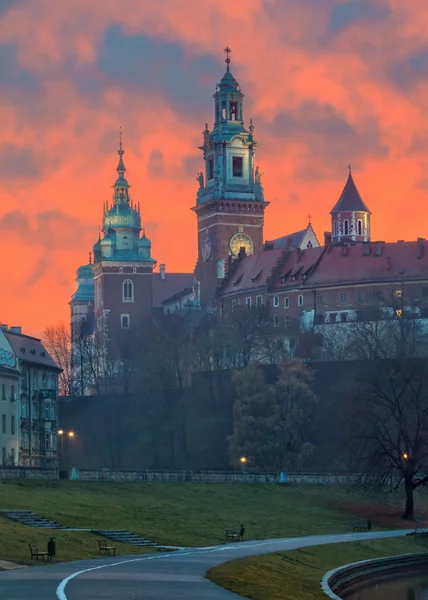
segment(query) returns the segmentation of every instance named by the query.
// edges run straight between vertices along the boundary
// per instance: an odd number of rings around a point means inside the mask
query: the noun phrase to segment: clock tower
[[[203,134],[203,144],[200,148],[203,152],[205,166],[204,171],[198,174],[199,188],[197,195],[196,205],[193,209],[197,216],[198,230],[198,260],[194,276],[200,282],[200,303],[203,308],[214,309],[216,301],[216,291],[232,262],[244,247],[246,255],[261,252],[263,247],[264,210],[268,203],[264,201],[264,196],[259,168],[254,166],[256,142],[253,134],[254,128],[251,121],[247,130],[244,126],[243,103],[244,96],[238,83],[230,71],[230,48],[225,48],[227,69],[214,94],[214,126],[210,132],[207,123]]]

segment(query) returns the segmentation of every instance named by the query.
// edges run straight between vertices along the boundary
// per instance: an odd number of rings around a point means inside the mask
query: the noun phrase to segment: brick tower
[[[210,310],[215,309],[216,290],[224,277],[231,261],[244,248],[246,254],[262,252],[263,240],[264,210],[268,203],[264,201],[264,196],[259,169],[254,164],[256,142],[253,134],[254,128],[251,120],[248,130],[244,127],[243,100],[244,96],[238,83],[230,71],[230,48],[225,48],[227,71],[218,85],[214,96],[215,104],[214,127],[210,132],[207,123],[203,135],[203,144],[200,148],[203,152],[205,168],[198,176],[199,188],[197,195],[196,205],[193,209],[197,215],[198,231],[198,260],[194,276],[199,282],[201,307]]]

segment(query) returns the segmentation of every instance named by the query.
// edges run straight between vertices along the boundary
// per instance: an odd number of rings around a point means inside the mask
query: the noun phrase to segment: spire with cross
[[[230,68],[230,64],[231,60],[229,56],[231,52],[231,50],[229,46],[226,46],[224,49],[225,54],[226,52],[226,57],[225,61],[227,66],[227,72],[229,72]]]

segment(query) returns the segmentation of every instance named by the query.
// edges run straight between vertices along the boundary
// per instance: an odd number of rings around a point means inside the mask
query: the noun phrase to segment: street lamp
[[[406,460],[408,459],[408,454],[406,453],[403,454],[403,459]]]
[[[241,456],[243,457],[239,457],[241,458],[239,459],[242,466],[242,470],[244,473],[245,469],[245,465],[247,462],[247,458],[245,456]]]
[[[75,432],[71,431],[69,431],[68,434],[67,434],[69,438],[74,438],[75,434]]]

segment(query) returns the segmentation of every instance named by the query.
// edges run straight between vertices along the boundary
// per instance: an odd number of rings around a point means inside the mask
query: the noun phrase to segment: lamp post
[[[64,438],[66,437],[71,440],[76,436],[75,432],[71,430],[72,431],[65,432],[64,430],[60,429],[57,431],[57,435],[60,436],[61,442],[61,461],[63,464],[64,460]]]
[[[242,466],[242,472],[245,473],[245,465],[247,462],[247,458],[244,456],[243,456],[239,459]]]

